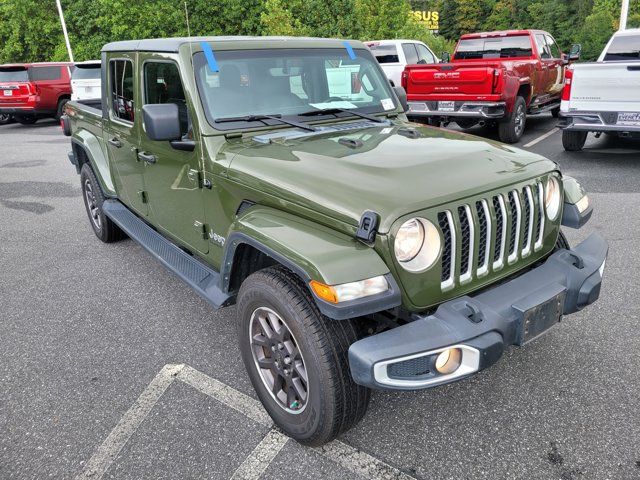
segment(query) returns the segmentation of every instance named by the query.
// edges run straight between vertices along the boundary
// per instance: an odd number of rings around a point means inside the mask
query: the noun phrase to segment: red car
[[[34,124],[39,118],[52,117],[58,119],[62,116],[64,105],[71,97],[71,72],[74,64],[68,63],[34,63],[31,64],[0,65],[0,115],[5,114],[11,115],[19,122],[23,124]]]
[[[522,137],[526,122],[526,115],[550,111],[556,118],[560,108],[560,100],[565,78],[565,66],[579,57],[579,46],[572,47],[572,55],[563,55],[550,33],[537,30],[515,30],[468,34],[461,36],[450,62],[432,65],[408,65],[403,72],[402,84],[407,92],[409,104],[408,117],[419,121],[424,120],[431,124],[455,122],[463,128],[469,128],[479,123],[497,124],[502,142],[515,143]]]

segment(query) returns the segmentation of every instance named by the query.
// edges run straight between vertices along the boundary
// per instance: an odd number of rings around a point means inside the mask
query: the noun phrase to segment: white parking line
[[[100,479],[108,469],[124,446],[146,417],[162,395],[174,380],[176,375],[185,367],[181,364],[177,365],[168,364],[158,373],[132,406],[124,415],[102,444],[87,463],[83,471],[76,476],[76,480],[87,479]]]
[[[232,479],[257,479],[268,467],[289,439],[275,428],[271,419],[258,401],[211,377],[187,365],[181,364],[167,364],[156,376],[118,423],[87,463],[81,473],[76,476],[76,480],[92,479],[99,480],[109,468],[119,453],[147,416],[167,388],[177,379],[262,425],[272,428],[234,473]],[[320,454],[353,473],[368,479],[395,480],[415,480],[414,478],[372,456],[338,440],[334,440],[326,445],[308,449]]]
[[[274,429],[271,429],[268,433],[239,467],[232,476],[230,480],[258,480],[290,438]]]
[[[544,140],[559,131],[559,128],[555,127],[553,129],[528,143],[523,146],[526,148],[531,147]]]

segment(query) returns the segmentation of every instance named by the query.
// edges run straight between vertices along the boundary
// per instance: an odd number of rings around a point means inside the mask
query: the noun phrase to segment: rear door
[[[140,153],[155,158],[153,163],[144,162],[145,185],[147,186],[151,218],[153,223],[174,238],[194,250],[206,255],[209,245],[208,238],[205,234],[204,202],[203,198],[199,147],[190,152],[173,149],[169,141],[155,141],[148,138],[142,124],[140,140]],[[140,53],[139,74],[141,80],[142,105],[175,103],[180,113],[182,134],[184,139],[192,139],[191,119],[178,64],[164,56],[148,53]]]
[[[108,121],[104,122],[104,137],[112,164],[115,171],[114,180],[116,184],[116,190],[121,200],[140,215],[144,216],[148,214],[148,198],[144,184],[144,165],[137,159],[140,124],[140,119],[137,113],[137,106],[140,101],[138,94],[138,89],[134,87],[139,83],[134,66],[136,58],[134,54],[115,52],[107,57],[107,90]]]

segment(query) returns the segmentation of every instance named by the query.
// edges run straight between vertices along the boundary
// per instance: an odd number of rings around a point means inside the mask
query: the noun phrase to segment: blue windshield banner
[[[201,42],[201,46],[204,53],[209,67],[212,72],[218,72],[219,70],[217,62],[213,51],[211,47],[208,42]]]
[[[348,41],[344,41],[343,43],[351,60],[357,59],[354,51]]]

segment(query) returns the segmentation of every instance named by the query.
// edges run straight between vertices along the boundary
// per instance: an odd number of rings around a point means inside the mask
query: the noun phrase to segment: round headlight
[[[558,181],[555,177],[551,176],[547,181],[545,189],[545,207],[548,218],[552,220],[556,219],[560,210],[561,202],[561,197],[560,186]]]
[[[409,220],[402,225],[397,233],[394,246],[396,258],[401,262],[407,262],[415,258],[419,253],[424,241],[425,234],[423,225],[419,220],[414,218]]]
[[[439,233],[436,227],[430,221],[423,218],[413,218],[403,223],[398,231],[394,243],[394,250],[396,258],[402,267],[407,270],[413,272],[421,271],[431,267],[439,256],[441,243]]]

